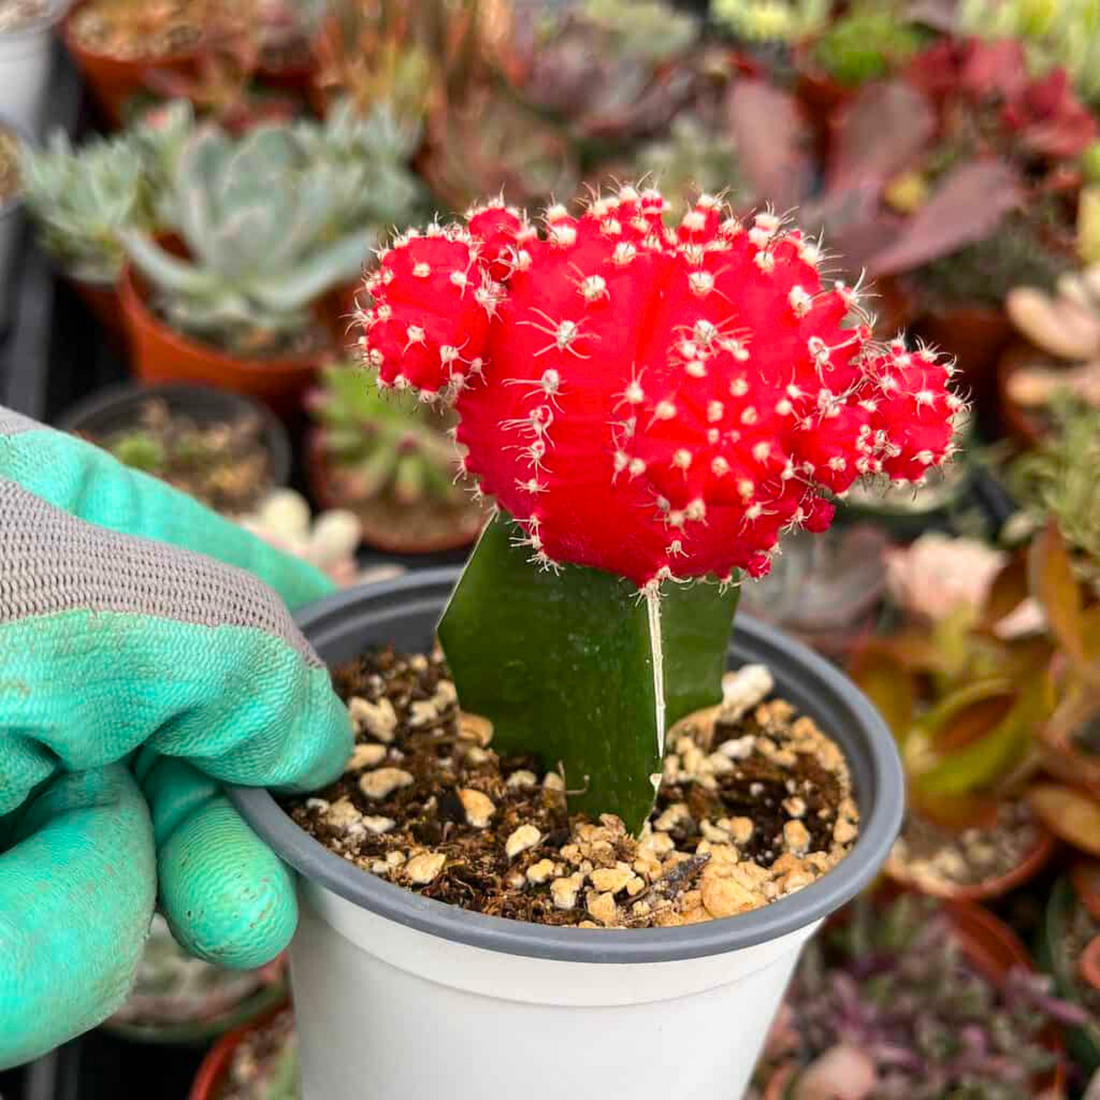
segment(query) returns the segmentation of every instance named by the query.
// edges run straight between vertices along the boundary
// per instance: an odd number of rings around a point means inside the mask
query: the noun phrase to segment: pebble
[[[528,770],[522,769],[511,774],[506,781],[506,787],[515,790],[524,790],[533,789],[538,786],[538,778],[534,773]]]
[[[551,882],[550,888],[554,906],[559,909],[571,909],[575,907],[578,893],[583,883],[583,875],[575,874],[570,876],[558,878]]]
[[[363,816],[362,821],[363,826],[370,832],[376,835],[381,835],[393,829],[396,823],[393,819],[382,816],[372,816]]]
[[[748,734],[741,737],[728,740],[719,745],[717,752],[729,760],[737,760],[746,759],[752,754],[756,741],[755,735]]]
[[[397,716],[393,706],[389,699],[384,697],[375,703],[360,697],[352,697],[348,703],[348,711],[356,732],[366,732],[385,744],[392,743],[397,725]]]
[[[534,885],[542,885],[555,874],[555,865],[553,861],[549,859],[542,859],[527,869],[526,876],[527,881]]]
[[[784,810],[791,818],[798,819],[804,817],[807,809],[805,801],[799,797],[792,797],[783,801],[782,805]]]
[[[858,827],[846,817],[840,817],[834,825],[833,834],[833,841],[838,844],[847,844],[854,840],[858,834]]]
[[[493,726],[489,720],[481,716],[462,713],[459,720],[459,734],[460,738],[473,741],[482,748],[486,748],[490,744],[493,734]]]
[[[598,891],[612,895],[625,888],[630,881],[636,876],[629,866],[624,865],[619,867],[594,869],[589,876],[594,887]]]
[[[506,840],[505,851],[509,859],[513,859],[520,854],[536,846],[542,839],[541,831],[535,826],[530,824],[524,824],[515,829]]]
[[[409,859],[405,866],[405,872],[413,883],[420,885],[426,885],[432,882],[442,871],[447,858],[441,853],[421,853]]]
[[[468,824],[476,828],[487,828],[496,810],[496,806],[490,798],[482,792],[472,788],[463,788],[458,792],[459,798],[463,806]]]
[[[457,692],[454,684],[452,681],[444,679],[439,681],[436,687],[432,701],[440,711],[457,702]]]
[[[372,799],[381,799],[386,797],[396,790],[411,785],[414,781],[413,776],[403,769],[394,767],[384,767],[365,773],[359,780],[359,786],[364,795]]]
[[[345,773],[352,772],[374,767],[381,763],[385,758],[387,751],[386,747],[381,744],[367,742],[358,744],[354,748],[353,752],[345,768]]]
[[[747,817],[735,817],[728,820],[728,830],[735,843],[739,845],[744,845],[749,843],[754,835],[755,827],[751,819]]]
[[[703,906],[711,917],[718,918],[731,916],[752,909],[758,904],[752,893],[730,877],[719,877],[715,876],[704,880],[701,890],[701,900]]]
[[[732,672],[727,672],[722,679],[722,719],[728,721],[736,721],[764,700],[774,688],[774,680],[768,668],[758,664],[750,664]]]
[[[344,797],[331,804],[325,814],[325,819],[328,824],[348,835],[362,835],[364,831],[361,814],[348,798]]]
[[[439,715],[436,705],[431,700],[419,700],[411,703],[409,710],[409,723],[410,727],[419,729],[433,724],[438,721]]]
[[[792,820],[785,823],[783,827],[783,833],[785,844],[790,851],[799,854],[805,853],[810,843],[810,835],[804,824],[797,820]]]
[[[618,909],[612,893],[607,892],[601,893],[592,891],[589,895],[587,906],[587,912],[604,926],[608,927],[618,923]]]
[[[548,791],[565,792],[565,782],[563,777],[557,772],[548,772],[544,778],[543,783],[543,788]]]

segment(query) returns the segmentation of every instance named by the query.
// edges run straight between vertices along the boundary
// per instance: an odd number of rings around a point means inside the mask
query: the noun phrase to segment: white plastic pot
[[[71,0],[53,0],[48,16],[20,29],[0,33],[0,112],[19,129],[38,137],[40,133],[45,95],[49,80],[52,59],[53,27],[67,12]]]
[[[301,873],[299,929],[289,955],[300,1046],[304,1100],[358,1100],[366,1094],[394,1100],[639,1100],[737,1100],[746,1086],[802,947],[824,918],[872,881],[901,825],[904,785],[893,739],[867,700],[833,666],[771,628],[740,617],[730,651],[732,663],[761,662],[772,670],[779,692],[835,736],[848,758],[862,815],[862,833],[852,853],[829,874],[797,893],[745,915],[678,928],[627,930],[556,928],[478,915],[416,895],[364,872],[323,847],[294,823],[267,792],[235,788],[231,796],[255,831]],[[424,650],[458,573],[435,569],[339,594],[302,612],[298,621],[323,658],[335,665],[373,645],[390,643],[407,651]]]

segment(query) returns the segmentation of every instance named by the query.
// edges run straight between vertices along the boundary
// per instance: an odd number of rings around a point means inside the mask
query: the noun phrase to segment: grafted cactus
[[[625,187],[613,196],[595,198],[578,217],[559,205],[546,211],[543,233],[502,203],[473,210],[464,223],[400,236],[367,283],[375,304],[363,313],[365,355],[384,383],[454,403],[466,470],[514,521],[516,550],[487,534],[443,621],[441,635],[466,706],[494,708],[500,742],[531,736],[531,712],[540,711],[541,735],[596,810],[614,809],[639,826],[653,790],[645,788],[668,720],[715,693],[729,623],[730,606],[699,599],[699,586],[664,586],[661,582],[765,574],[785,528],[826,529],[833,518],[829,496],[844,493],[861,477],[917,482],[951,454],[953,422],[962,402],[948,390],[951,367],[928,348],[910,352],[902,340],[876,345],[855,288],[821,283],[821,247],[767,211],[743,225],[718,198],[701,196],[674,231],[665,228],[663,195]],[[577,655],[553,670],[543,666],[546,654],[572,636],[585,638],[585,660],[615,671],[640,714],[609,715],[606,680],[581,692],[572,677]],[[471,590],[504,572],[509,590],[523,587],[540,608],[505,626],[472,621],[480,612]],[[525,703],[509,716],[481,649],[503,637],[522,690],[556,694],[544,708]],[[600,739],[623,727],[647,752],[635,755],[634,800],[621,798],[623,754]],[[530,644],[540,612],[558,641]],[[524,555],[562,577],[533,581]],[[593,617],[577,632],[568,620],[579,614]],[[562,595],[573,583],[585,591],[577,600]],[[698,648],[682,662],[684,637]]]

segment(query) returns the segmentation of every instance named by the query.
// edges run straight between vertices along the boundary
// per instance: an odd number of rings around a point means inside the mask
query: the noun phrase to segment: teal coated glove
[[[347,712],[333,693],[327,672],[296,629],[286,608],[323,596],[331,587],[323,575],[269,547],[173,489],[125,467],[94,447],[0,409],[0,1069],[29,1059],[107,1018],[127,996],[157,901],[180,944],[200,957],[231,968],[259,966],[284,949],[298,920],[290,873],[236,815],[221,789],[220,781],[304,790],[337,778],[351,750],[352,738]]]

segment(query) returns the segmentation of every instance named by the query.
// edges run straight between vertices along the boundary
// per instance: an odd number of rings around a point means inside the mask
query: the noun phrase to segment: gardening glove
[[[101,1021],[123,1002],[137,967],[157,897],[179,943],[199,957],[229,967],[257,967],[284,949],[298,918],[290,873],[236,815],[219,781],[304,790],[338,777],[353,744],[348,717],[322,664],[296,629],[282,600],[293,606],[325,594],[331,585],[320,573],[268,546],[174,490],[76,439],[44,428],[0,407],[0,1069],[27,1060]]]

